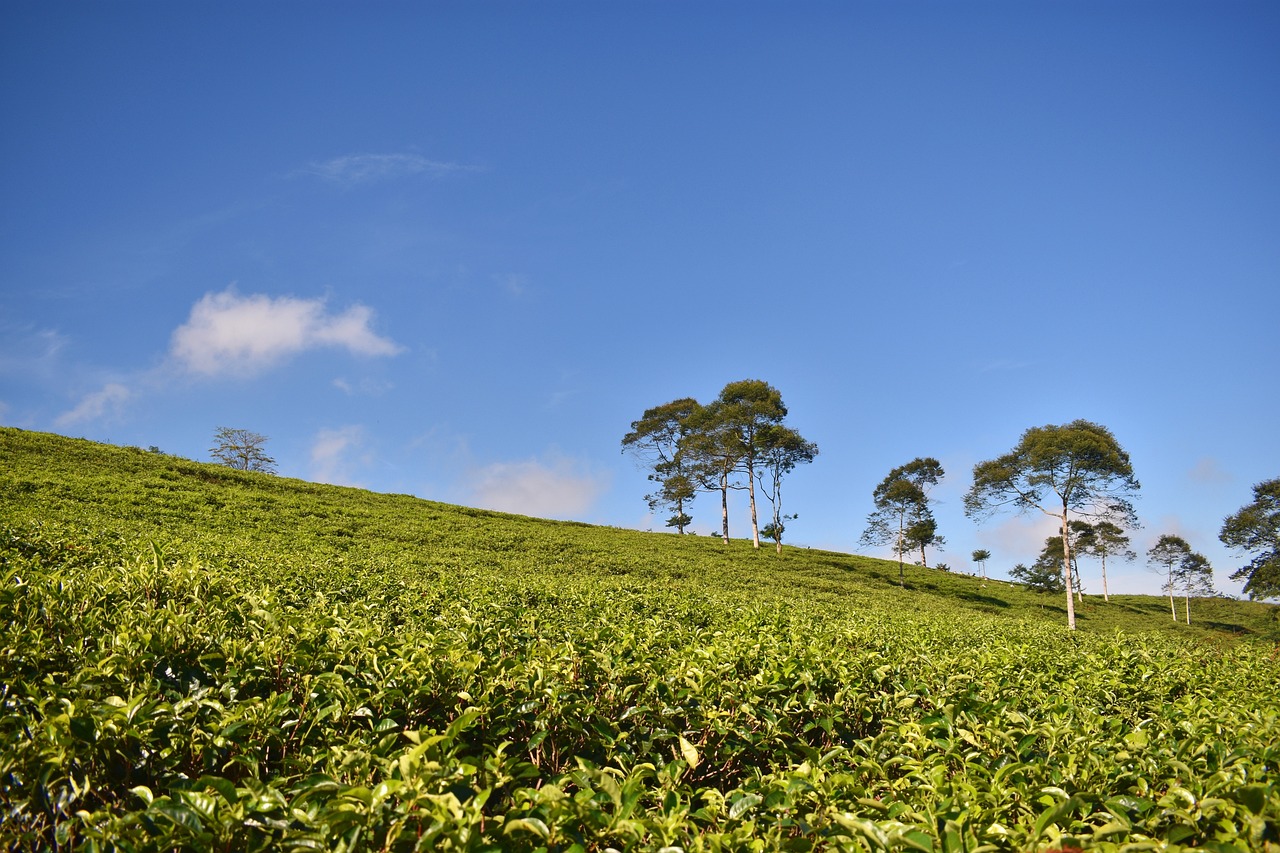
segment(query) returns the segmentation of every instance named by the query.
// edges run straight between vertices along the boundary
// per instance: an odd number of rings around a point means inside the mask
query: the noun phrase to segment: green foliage
[[[691,418],[702,408],[693,398],[683,398],[645,411],[641,419],[631,424],[631,430],[622,438],[623,451],[633,453],[652,469],[647,479],[658,484],[658,490],[645,497],[652,511],[668,507],[672,512],[665,526],[675,527],[680,534],[693,520],[684,509],[696,496],[697,475],[684,445]]]
[[[1023,584],[1031,591],[1042,593],[1061,593],[1066,589],[1061,566],[1062,560],[1060,555],[1046,560],[1044,553],[1029,567],[1023,564],[1017,564],[1008,572],[1011,578]]]
[[[1252,561],[1232,574],[1232,580],[1246,580],[1244,591],[1253,599],[1280,597],[1280,477],[1257,484],[1253,488],[1254,500],[1236,513],[1225,519],[1220,534],[1221,541],[1229,547],[1255,555]]]
[[[269,476],[3,428],[0,435],[0,777],[0,848],[85,850],[801,850],[1265,849],[1280,842],[1280,673],[1264,604],[1206,601],[1202,629],[1158,622],[1160,601],[1123,596],[1081,609],[1083,631],[1068,636],[1043,598],[997,583],[911,568],[901,590],[891,563],[814,550],[760,556],[747,544],[547,522]],[[1214,623],[1265,642],[1228,642]]]
[[[874,510],[868,517],[867,526],[860,539],[863,545],[893,545],[898,561],[901,578],[903,571],[903,554],[909,550],[920,549],[922,565],[927,563],[924,550],[930,546],[942,544],[945,540],[937,534],[937,527],[928,504],[927,492],[929,487],[937,484],[945,473],[938,460],[930,457],[915,459],[904,465],[894,468],[873,491]]]
[[[1106,427],[1083,419],[1062,426],[1050,425],[1027,429],[1013,450],[995,459],[976,464],[973,473],[974,481],[964,500],[966,515],[982,519],[999,510],[1011,508],[1019,512],[1037,510],[1059,518],[1064,569],[1074,576],[1073,560],[1069,554],[1070,542],[1069,527],[1072,513],[1112,522],[1119,520],[1132,527],[1138,522],[1129,497],[1140,488],[1128,455]],[[1070,630],[1077,628],[1072,594],[1076,586],[1074,577],[1067,585],[1067,623]]]

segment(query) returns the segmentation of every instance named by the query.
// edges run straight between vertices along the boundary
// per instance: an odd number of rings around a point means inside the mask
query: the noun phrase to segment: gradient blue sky
[[[793,475],[784,492],[795,542],[855,552],[876,484],[892,467],[926,454],[948,470],[936,512],[948,544],[938,559],[967,571],[974,547],[993,551],[992,575],[1034,558],[1051,522],[1004,517],[976,526],[961,511],[973,464],[1008,451],[1027,427],[1086,418],[1108,425],[1131,454],[1142,486],[1137,547],[1176,531],[1211,558],[1222,590],[1240,560],[1216,542],[1222,518],[1248,501],[1252,483],[1280,475],[1280,325],[1280,6],[1272,2],[684,3],[5,3],[0,19],[0,423],[204,458],[220,424],[265,433],[282,475],[626,528],[662,528],[646,513],[644,475],[618,442],[644,408],[686,395],[709,401],[727,381],[760,377],[781,389],[794,425],[822,448],[818,461]],[[1139,563],[1112,567],[1112,591],[1158,592],[1160,582]],[[715,529],[719,507],[709,494],[692,507],[699,532]],[[746,510],[737,506],[731,532],[747,534]],[[1094,565],[1084,565],[1087,591],[1101,592]]]

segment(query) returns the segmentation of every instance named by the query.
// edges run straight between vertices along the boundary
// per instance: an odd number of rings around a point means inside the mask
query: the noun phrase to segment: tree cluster
[[[1165,534],[1160,536],[1155,545],[1148,550],[1148,562],[1150,567],[1164,576],[1164,589],[1169,597],[1172,618],[1177,621],[1176,607],[1174,601],[1175,589],[1180,588],[1183,593],[1186,607],[1186,622],[1190,625],[1190,596],[1195,595],[1212,595],[1214,591],[1212,581],[1212,569],[1206,557],[1194,551],[1184,538],[1172,534]]]
[[[748,379],[727,384],[716,399],[705,405],[692,398],[683,398],[646,410],[622,439],[622,451],[635,454],[649,470],[648,478],[657,487],[646,498],[652,510],[670,512],[665,524],[683,534],[693,520],[687,509],[700,491],[719,493],[721,500],[721,533],[724,543],[729,543],[728,491],[745,489],[748,493],[753,546],[759,548],[762,535],[773,540],[780,553],[786,521],[796,517],[782,512],[782,481],[798,465],[811,462],[818,454],[817,446],[783,423],[788,413],[778,389],[761,380]],[[762,529],[759,523],[757,495],[769,500],[772,518]]]
[[[868,516],[867,525],[860,540],[864,545],[877,546],[892,545],[899,561],[900,583],[905,585],[903,563],[905,552],[919,550],[921,565],[927,566],[926,548],[943,545],[946,541],[937,531],[937,524],[929,506],[928,489],[939,482],[945,474],[939,461],[931,457],[922,457],[893,469],[873,491],[874,511]]]

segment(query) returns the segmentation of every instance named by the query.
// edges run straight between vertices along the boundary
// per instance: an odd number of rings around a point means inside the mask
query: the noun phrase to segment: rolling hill
[[[1222,599],[1195,600],[1191,627],[1171,621],[1165,599],[1141,596],[1086,597],[1074,635],[1064,630],[1062,602],[1003,583],[909,566],[902,588],[896,563],[812,549],[753,550],[749,544],[547,521],[251,473],[140,450],[0,427],[0,610],[9,629],[0,663],[3,696],[0,840],[16,848],[155,849],[818,849],[1019,850],[1066,846],[1101,849],[1273,849],[1280,841],[1280,667],[1275,606]]]

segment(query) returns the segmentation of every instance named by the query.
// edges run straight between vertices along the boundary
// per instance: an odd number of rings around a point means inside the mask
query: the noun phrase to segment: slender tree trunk
[[[1106,555],[1104,550],[1101,556],[1102,581],[1104,596],[1104,601],[1109,602],[1109,596],[1108,592],[1105,559]]]
[[[922,566],[927,568],[927,564],[926,549],[924,544],[922,544],[921,548]]]
[[[754,468],[752,460],[748,457],[747,462],[747,474],[752,531],[753,547],[758,550],[760,545],[755,487]]]
[[[896,551],[899,563],[900,577],[900,586],[905,589],[904,556],[904,543],[905,537],[904,532],[905,510],[899,515],[899,528],[896,546]]]
[[[1184,595],[1186,618],[1186,624],[1191,625],[1190,615],[1189,588],[1184,591]]]
[[[1174,583],[1172,575],[1172,566],[1170,566],[1170,572],[1168,580],[1168,587],[1171,610],[1173,621],[1177,622],[1176,609],[1174,599]]]
[[[772,495],[775,496],[771,502],[773,509],[773,527],[775,534],[776,554],[782,554],[782,525],[780,479],[775,475]]]
[[[728,471],[722,472],[721,482],[722,504],[722,536],[724,544],[728,545],[730,541],[727,500],[728,486]]]
[[[1074,591],[1074,581],[1071,562],[1071,552],[1068,531],[1068,513],[1066,503],[1064,499],[1063,511],[1060,517],[1064,556],[1063,569],[1065,575],[1066,585],[1067,611],[1068,628],[1072,631],[1076,630]]]

